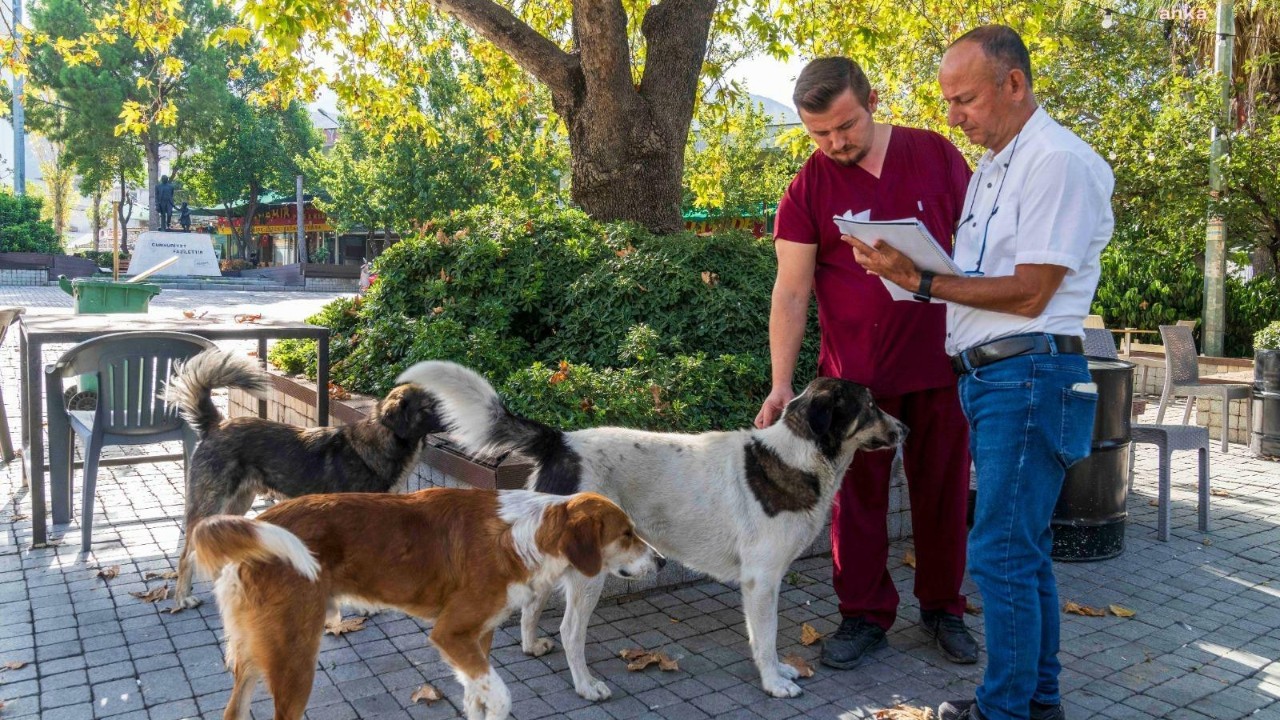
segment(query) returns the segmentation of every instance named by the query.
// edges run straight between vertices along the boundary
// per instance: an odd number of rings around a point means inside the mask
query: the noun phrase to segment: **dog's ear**
[[[579,572],[586,576],[591,577],[600,573],[603,566],[602,546],[603,524],[597,516],[586,512],[570,510],[566,530],[562,536],[562,547],[564,555]]]
[[[830,431],[834,413],[834,404],[836,399],[831,393],[819,392],[809,402],[806,414],[806,421],[813,438],[826,438]]]
[[[379,405],[380,422],[398,437],[409,439],[419,439],[430,433],[445,431],[445,427],[438,414],[437,400],[429,393],[416,385],[404,384],[393,389]]]

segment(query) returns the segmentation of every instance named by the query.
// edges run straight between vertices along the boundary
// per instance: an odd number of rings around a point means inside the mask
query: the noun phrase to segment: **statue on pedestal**
[[[155,187],[156,211],[159,215],[159,229],[165,231],[169,230],[174,207],[174,196],[175,186],[170,181],[169,175],[162,175],[160,183]]]

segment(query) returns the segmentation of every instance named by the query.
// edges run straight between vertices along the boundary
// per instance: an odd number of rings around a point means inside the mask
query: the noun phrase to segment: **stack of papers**
[[[919,219],[914,218],[886,221],[873,221],[866,219],[867,213],[863,213],[856,217],[850,213],[832,217],[842,234],[853,236],[869,244],[880,239],[913,260],[919,269],[931,271],[938,275],[962,275],[962,271]],[[914,300],[912,290],[907,290],[885,279],[880,278],[894,300]],[[943,302],[934,298],[933,302]]]

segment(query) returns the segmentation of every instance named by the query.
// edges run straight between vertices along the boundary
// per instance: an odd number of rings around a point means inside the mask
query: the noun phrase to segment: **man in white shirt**
[[[1100,276],[1100,255],[1115,225],[1109,203],[1115,180],[1109,167],[1092,149],[1039,108],[1033,94],[1029,55],[1018,33],[1004,26],[983,26],[959,38],[944,55],[939,76],[951,126],[959,126],[971,141],[988,149],[971,180],[956,237],[955,261],[965,275],[938,275],[919,271],[910,259],[874,238],[846,238],[861,266],[915,293],[918,299],[936,298],[948,302],[947,351],[960,378],[961,401],[970,425],[972,454],[977,468],[978,498],[969,544],[968,568],[984,599],[988,667],[974,699],[944,703],[938,710],[942,720],[1064,720],[1058,683],[1059,607],[1051,557],[1051,517],[1068,467],[1088,455],[1097,396],[1083,354],[1083,322]]]

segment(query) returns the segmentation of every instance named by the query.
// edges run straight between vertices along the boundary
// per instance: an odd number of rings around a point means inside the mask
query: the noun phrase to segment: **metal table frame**
[[[46,517],[44,416],[45,392],[42,351],[45,345],[76,343],[110,333],[137,330],[169,331],[190,333],[211,340],[257,340],[259,361],[265,368],[268,339],[316,339],[318,344],[317,399],[317,419],[320,426],[329,425],[328,377],[329,367],[329,328],[304,323],[261,320],[257,322],[236,323],[227,319],[168,317],[140,314],[83,315],[41,314],[20,317],[20,348],[23,467],[24,477],[30,488],[34,547],[44,547],[48,541]],[[69,486],[51,488],[52,522],[61,525],[70,521],[71,491]],[[102,465],[136,463],[136,459],[124,458],[115,462],[103,461]],[[266,417],[267,402],[259,400],[259,416]]]

